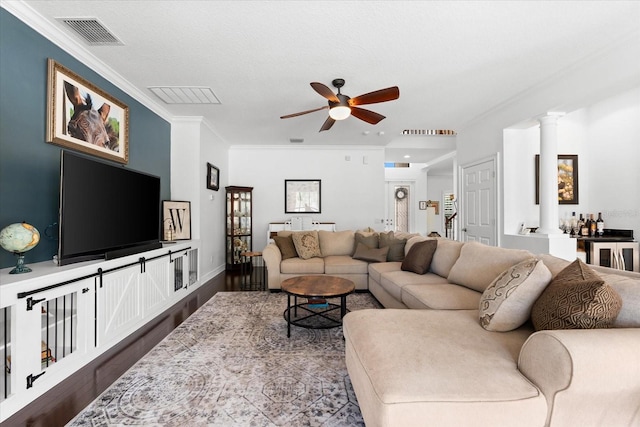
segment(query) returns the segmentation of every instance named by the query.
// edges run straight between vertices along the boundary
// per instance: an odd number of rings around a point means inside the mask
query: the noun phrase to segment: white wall
[[[636,88],[566,115],[558,120],[558,154],[578,154],[579,205],[559,205],[559,217],[569,217],[572,212],[595,215],[602,211],[607,228],[633,229],[636,236],[640,237],[640,155],[640,144],[636,141],[640,131],[640,88]],[[539,126],[526,129],[507,129],[504,133],[504,197],[505,203],[504,234],[516,234],[519,223],[523,221],[529,226],[539,226],[539,207],[535,203],[535,181],[534,156],[539,153]]]
[[[262,250],[267,242],[268,222],[281,222],[295,215],[284,213],[284,179],[321,179],[321,214],[308,214],[321,222],[335,222],[338,230],[359,229],[375,225],[375,220],[384,218],[384,149],[380,147],[344,147],[294,146],[288,147],[234,146],[229,149],[229,185],[248,186],[254,188],[253,197],[253,250]]]
[[[191,201],[191,218],[192,238],[200,240],[200,274],[203,284],[225,269],[225,199],[224,188],[229,169],[228,154],[228,147],[200,117],[179,117],[172,120],[172,141],[171,194],[172,200]],[[216,192],[206,188],[207,162],[211,163],[220,169],[220,191]]]
[[[588,123],[587,131],[590,156],[589,167],[586,171],[587,187],[581,187],[581,207],[583,203],[582,196],[586,190],[589,197],[583,201],[586,203],[582,211],[602,212],[606,228],[633,229],[635,238],[640,240],[640,86],[634,90],[607,99],[588,108],[586,112]]]
[[[473,119],[458,132],[457,141],[457,154],[458,164],[462,165],[503,152],[504,130],[512,128],[516,125],[529,121],[529,127],[535,123],[535,118],[544,115],[549,111],[560,111],[573,112],[640,86],[640,61],[629,56],[627,49],[635,49],[635,40],[622,40],[620,45],[603,52],[601,56],[588,58],[547,81],[513,97],[481,116]],[[523,216],[517,211],[519,202],[513,202],[508,198],[513,196],[513,188],[509,189],[509,196],[504,186],[506,182],[504,164],[515,160],[502,153],[499,174],[503,179],[499,190],[501,195],[498,205],[502,218],[508,217]],[[523,166],[522,176],[527,175],[531,159],[517,158],[513,166]],[[635,183],[623,189],[622,194],[633,191],[638,192]],[[502,229],[502,223],[498,233],[501,240],[503,233],[512,233],[511,229]],[[534,189],[524,187],[519,190],[531,193]],[[592,177],[585,175],[584,180],[586,186]],[[633,216],[633,210],[618,216]],[[608,173],[601,170],[598,175],[605,178]],[[594,204],[583,209],[597,209]],[[583,193],[581,189],[580,200],[583,204]],[[580,186],[582,187],[583,178],[581,173]],[[588,156],[584,151],[585,164]],[[637,131],[629,137],[638,136]],[[511,213],[511,209],[516,209],[516,214]],[[626,148],[621,148],[624,154]]]

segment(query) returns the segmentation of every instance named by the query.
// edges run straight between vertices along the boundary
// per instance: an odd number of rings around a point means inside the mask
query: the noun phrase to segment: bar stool
[[[264,266],[264,262],[262,256],[262,252],[250,251],[240,253],[242,259],[241,266],[242,284],[241,288],[244,290],[265,290],[266,276],[266,270]]]

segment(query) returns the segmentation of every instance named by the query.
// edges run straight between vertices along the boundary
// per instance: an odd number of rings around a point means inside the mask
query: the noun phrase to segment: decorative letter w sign
[[[187,240],[191,239],[191,227],[190,206],[190,202],[178,201],[163,201],[163,237],[169,231],[175,240]]]

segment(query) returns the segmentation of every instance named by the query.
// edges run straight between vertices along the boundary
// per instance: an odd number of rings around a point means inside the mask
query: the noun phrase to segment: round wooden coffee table
[[[311,275],[307,276],[298,276],[284,280],[281,284],[281,290],[287,294],[287,308],[284,313],[284,317],[287,322],[287,336],[290,337],[291,325],[314,329],[322,329],[338,327],[342,324],[342,319],[347,312],[346,303],[346,296],[355,291],[355,286],[352,281],[339,277],[323,275]],[[337,298],[340,297],[340,305],[326,302],[326,298]],[[298,303],[298,297],[309,299],[304,303]],[[294,305],[291,304],[291,297],[294,297]],[[339,310],[339,316],[335,313]],[[297,315],[300,309],[301,314]]]

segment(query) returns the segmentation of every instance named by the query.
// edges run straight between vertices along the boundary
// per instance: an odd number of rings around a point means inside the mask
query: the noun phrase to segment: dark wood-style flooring
[[[203,285],[189,297],[170,308],[147,325],[112,348],[2,423],[2,427],[25,426],[51,427],[64,426],[97,397],[136,362],[216,293],[222,291],[241,291],[242,276],[237,272],[223,272]]]

